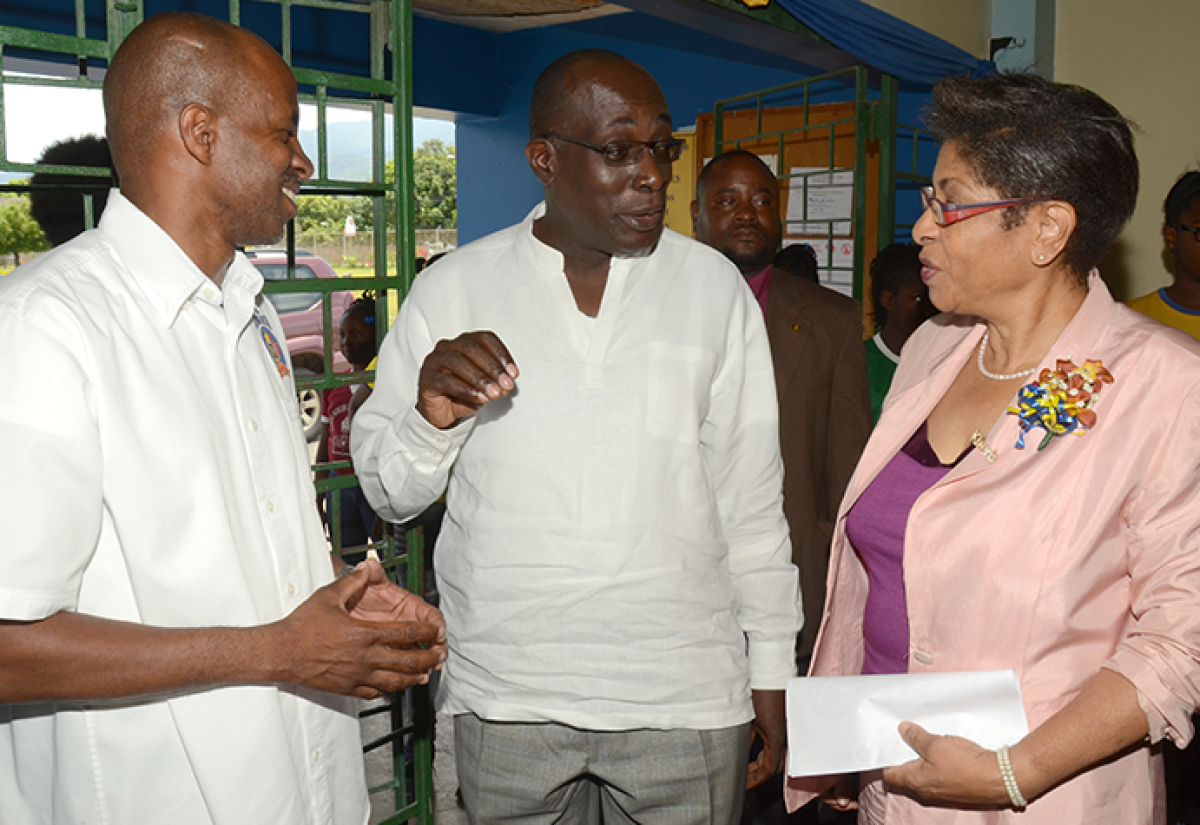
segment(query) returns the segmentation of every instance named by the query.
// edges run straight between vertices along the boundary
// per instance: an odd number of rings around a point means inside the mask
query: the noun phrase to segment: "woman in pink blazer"
[[[841,506],[830,565],[828,602],[812,665],[812,675],[1016,669],[1032,733],[998,752],[905,724],[900,732],[921,758],[861,779],[860,823],[1025,823],[1138,825],[1165,822],[1159,743],[1165,738],[1182,747],[1192,735],[1191,714],[1200,702],[1200,391],[1200,344],[1115,303],[1093,267],[1134,210],[1138,171],[1129,126],[1114,108],[1089,91],[1032,77],[996,75],[982,80],[951,79],[936,86],[930,122],[942,145],[923,216],[914,228],[932,301],[943,312],[909,339],[882,414]],[[831,785],[832,780],[788,780],[792,805]]]

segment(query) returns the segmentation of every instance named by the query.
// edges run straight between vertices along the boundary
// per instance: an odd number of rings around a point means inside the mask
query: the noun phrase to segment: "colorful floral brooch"
[[[1072,434],[1081,436],[1096,423],[1097,417],[1092,408],[1104,384],[1114,382],[1113,376],[1099,360],[1086,360],[1082,366],[1076,366],[1073,361],[1059,359],[1054,370],[1043,369],[1037,379],[1021,388],[1018,394],[1017,406],[1008,408],[1008,412],[1018,416],[1021,431],[1016,444],[1016,449],[1025,449],[1025,435],[1037,427],[1046,431],[1038,447],[1039,451],[1045,448],[1054,436]]]

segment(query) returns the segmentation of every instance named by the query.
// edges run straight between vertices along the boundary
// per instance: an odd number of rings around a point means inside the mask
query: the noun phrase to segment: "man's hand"
[[[761,753],[749,766],[746,784],[747,791],[754,788],[781,771],[787,743],[785,690],[774,691],[756,690],[751,692],[755,712],[754,733],[762,739],[763,745]]]
[[[439,341],[422,365],[418,379],[417,411],[438,429],[450,428],[463,419],[475,415],[485,404],[508,395],[514,388],[519,372],[510,354],[497,336],[489,331],[465,332],[456,339]]]
[[[919,758],[883,771],[883,778],[890,790],[901,792],[925,803],[961,806],[1009,806],[1009,799],[1003,783],[995,753],[961,737],[930,734],[915,723],[904,722],[898,727],[905,742],[919,754]]]
[[[406,599],[393,591],[400,588],[376,580],[383,577],[378,563],[369,563],[317,591],[286,618],[266,628],[272,635],[271,651],[278,663],[279,679],[327,691],[368,699],[428,682],[430,671],[445,660],[445,629],[439,613],[408,593]]]
[[[358,601],[348,605],[351,618],[370,622],[422,622],[437,626],[440,632],[433,645],[445,652],[445,621],[439,610],[414,594],[390,581],[379,561],[373,558],[369,558],[359,564],[353,577],[365,572],[368,584]]]

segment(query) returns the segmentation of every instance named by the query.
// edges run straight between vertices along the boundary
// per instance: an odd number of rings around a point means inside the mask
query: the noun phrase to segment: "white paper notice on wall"
[[[786,233],[793,235],[813,235],[828,234],[831,221],[834,236],[850,235],[853,204],[853,170],[831,172],[823,167],[793,167],[789,170],[788,191],[788,202],[786,216]]]
[[[811,245],[816,253],[820,283],[825,286],[849,297],[853,297],[853,271],[854,241],[849,238],[834,238],[832,243],[828,237],[788,237],[783,240],[783,246],[799,243]]]

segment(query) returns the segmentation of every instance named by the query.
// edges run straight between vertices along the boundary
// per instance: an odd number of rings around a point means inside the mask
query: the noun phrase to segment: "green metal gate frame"
[[[781,186],[788,187],[790,179],[823,176],[838,172],[853,172],[851,232],[854,243],[852,267],[853,297],[861,303],[864,299],[864,275],[866,268],[867,158],[869,141],[878,141],[879,163],[876,249],[882,249],[895,239],[897,183],[907,186],[928,182],[929,178],[919,172],[920,144],[930,133],[898,122],[898,82],[893,76],[881,73],[877,91],[871,88],[868,68],[859,66],[718,101],[714,105],[714,146],[717,154],[745,143],[758,144],[764,141],[777,141],[779,160],[783,162],[785,145],[789,137],[804,133],[829,133],[829,151],[827,168],[794,176],[779,167]],[[854,103],[853,113],[849,117],[810,124],[810,109],[815,88],[832,88],[839,83],[853,86],[854,94],[852,101],[830,99],[826,102]],[[763,129],[763,114],[774,99],[802,109],[802,125],[769,133]],[[755,110],[756,127],[752,136],[724,139],[724,116],[727,110]],[[834,163],[836,129],[847,124],[854,126],[854,167],[839,167]],[[826,234],[831,246],[824,268],[832,270],[844,269],[833,264],[834,220],[822,221],[808,218],[806,200],[803,221],[807,223],[828,223]],[[898,147],[902,134],[906,146],[911,141],[911,149],[899,166]]]
[[[287,280],[266,282],[263,293],[316,292],[322,293],[324,374],[296,379],[297,389],[326,389],[373,380],[373,373],[333,373],[332,293],[347,290],[375,290],[380,308],[375,318],[379,342],[388,329],[388,302],[394,294],[397,302],[407,293],[415,274],[412,190],[412,31],[411,0],[252,0],[280,7],[282,57],[292,67],[292,9],[303,7],[370,16],[370,69],[367,77],[293,67],[302,102],[316,105],[318,141],[314,177],[303,185],[301,194],[369,196],[374,201],[374,276],[370,278],[296,280],[294,224],[289,223],[286,236],[288,255]],[[370,789],[372,795],[393,791],[396,811],[380,825],[416,820],[424,824],[433,822],[432,754],[432,711],[428,687],[421,686],[391,697],[389,702],[363,710],[362,717],[389,714],[390,732],[364,745],[365,752],[392,745],[392,780]],[[0,71],[0,92],[11,85],[100,89],[103,83],[87,78],[89,60],[108,61],[125,38],[144,18],[143,0],[105,0],[106,39],[87,38],[85,0],[74,0],[76,36],[0,25],[0,68],[5,50],[22,48],[76,61],[77,71],[73,79],[16,76]],[[327,107],[339,104],[368,107],[371,113],[373,158],[370,182],[335,179],[328,170]],[[391,577],[419,595],[424,593],[424,541],[420,530],[409,530],[373,543]],[[9,162],[3,94],[0,94],[0,171],[88,176],[113,179],[108,168]],[[396,179],[391,185],[385,182],[385,113],[391,105]],[[329,477],[316,483],[318,494],[358,484],[353,475]],[[241,23],[243,0],[228,0],[228,22]],[[396,255],[389,267],[387,219],[396,227]],[[95,226],[91,195],[83,193],[85,226]],[[340,524],[340,496],[332,496],[331,524]],[[0,191],[31,191],[31,184],[0,186]],[[339,531],[333,530],[334,552],[343,553]],[[321,464],[320,469],[343,469],[349,464]],[[395,208],[388,216],[388,194]]]

